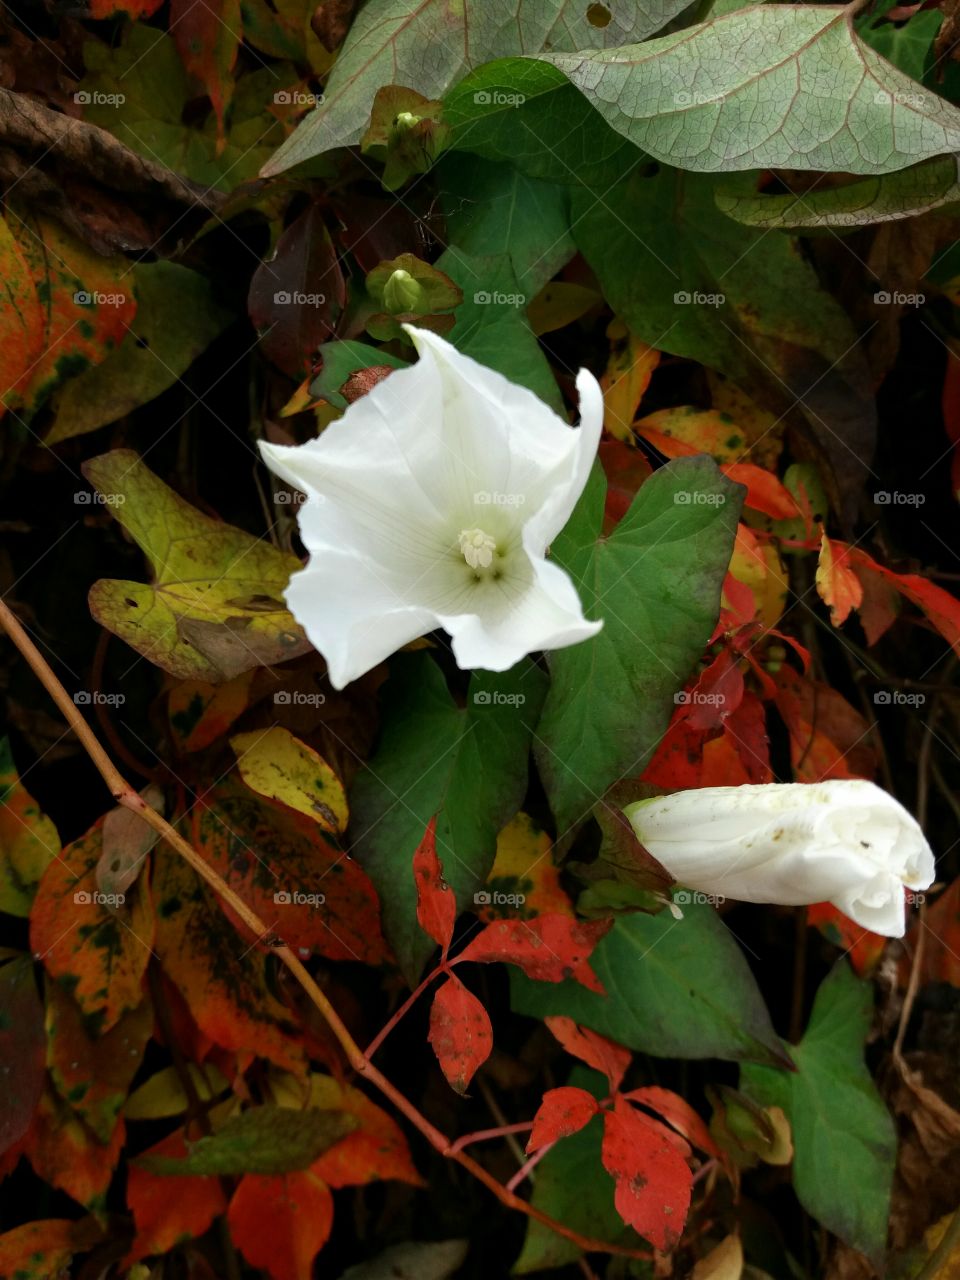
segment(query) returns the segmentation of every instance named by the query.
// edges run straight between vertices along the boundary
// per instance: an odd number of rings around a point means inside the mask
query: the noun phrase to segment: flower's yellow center
[[[491,567],[496,551],[496,540],[480,528],[461,530],[458,540],[460,552],[469,567],[475,570],[487,569]]]

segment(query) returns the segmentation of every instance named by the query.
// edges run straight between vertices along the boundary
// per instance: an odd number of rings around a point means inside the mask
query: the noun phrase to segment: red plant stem
[[[0,623],[77,736],[118,805],[136,813],[168,843],[236,914],[257,938],[269,938],[271,931],[255,912],[160,814],[155,811],[121,775],[60,681],[7,604],[0,598]],[[440,1154],[455,1161],[482,1183],[503,1205],[524,1214],[571,1241],[584,1252],[600,1252],[652,1261],[652,1252],[628,1248],[581,1235],[518,1197],[465,1152],[454,1150],[450,1139],[440,1132],[363,1054],[331,1003],[297,955],[286,945],[271,946],[272,953],[288,968],[328,1024],[353,1069],[371,1082]]]
[[[450,1148],[450,1153],[455,1153],[475,1142],[491,1140],[514,1134],[531,1131],[533,1125],[533,1121],[504,1125],[463,1135],[456,1139]]]
[[[364,1052],[365,1059],[371,1059],[386,1038],[406,1014],[432,982],[439,976],[447,971],[447,960],[443,960],[432,972],[428,974],[389,1019],[370,1043]]]
[[[551,1142],[539,1148],[522,1166],[511,1178],[507,1185],[507,1190],[512,1191],[531,1173],[536,1166],[556,1143]]]

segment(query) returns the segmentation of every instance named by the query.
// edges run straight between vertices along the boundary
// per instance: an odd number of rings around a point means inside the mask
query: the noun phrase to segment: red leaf
[[[481,1002],[452,974],[437,992],[431,1009],[429,1039],[448,1083],[459,1093],[464,1093],[477,1069],[487,1060],[493,1048],[493,1032],[489,1017]]]
[[[413,857],[413,868],[417,891],[417,918],[422,929],[441,947],[445,957],[451,941],[457,914],[456,898],[453,891],[443,879],[442,865],[437,857],[435,840],[436,822],[436,816],[430,822],[426,832]]]
[[[960,601],[941,587],[917,574],[898,574],[873,561],[865,552],[850,548],[850,561],[857,566],[865,566],[878,572],[892,584],[898,592],[920,608],[932,624],[948,642],[955,651],[960,655]]]
[[[105,1209],[107,1191],[123,1147],[125,1128],[123,1118],[118,1122],[108,1144],[99,1144],[88,1129],[48,1086],[41,1099],[25,1141],[25,1152],[38,1177],[63,1191],[92,1211],[99,1212]]]
[[[127,1203],[133,1215],[137,1235],[124,1264],[129,1266],[146,1256],[165,1253],[185,1237],[198,1237],[204,1234],[217,1216],[225,1212],[227,1203],[219,1178],[214,1176],[174,1176],[151,1173],[135,1164],[129,1164],[127,1178]],[[188,1153],[183,1131],[179,1129],[142,1154],[183,1159]]]
[[[692,691],[677,694],[677,701],[684,707],[691,726],[696,729],[703,730],[720,727],[729,716],[740,706],[744,693],[744,678],[739,666],[739,656],[725,647],[700,675]]]
[[[753,783],[767,783],[773,780],[769,756],[769,741],[766,728],[765,709],[759,697],[748,689],[737,709],[724,723],[724,736],[736,752],[745,774],[741,781]],[[712,778],[704,780],[703,785],[721,785]]]
[[[599,1106],[595,1098],[585,1090],[575,1087],[565,1086],[550,1090],[544,1094],[541,1104],[534,1118],[533,1128],[526,1147],[526,1152],[532,1152],[563,1137],[572,1135],[582,1129],[599,1110]]]
[[[273,1280],[312,1280],[314,1259],[329,1237],[332,1228],[334,1208],[332,1195],[328,1187],[309,1170],[278,1176],[245,1174],[230,1202],[228,1222],[232,1239],[250,1266],[264,1268]]]
[[[572,977],[599,994],[605,994],[604,989],[589,964],[589,958],[596,945],[612,926],[612,919],[583,922],[557,914],[545,914],[526,921],[517,919],[501,920],[488,925],[454,960],[486,963],[498,961],[515,964],[529,977],[541,981],[559,982]]]
[[[682,1234],[691,1198],[692,1175],[687,1163],[661,1125],[643,1115],[621,1099],[617,1099],[614,1110],[605,1112],[601,1162],[616,1181],[615,1207],[624,1221],[660,1250],[668,1250],[676,1244]]]
[[[623,1079],[631,1060],[631,1052],[608,1038],[585,1027],[579,1027],[571,1018],[560,1016],[545,1017],[547,1028],[567,1051],[607,1076],[610,1083],[611,1093],[615,1093]]]
[[[656,1110],[680,1134],[701,1150],[718,1158],[722,1158],[722,1154],[703,1119],[681,1095],[657,1086],[648,1086],[623,1094],[624,1098]]]
[[[775,676],[777,708],[789,731],[791,756],[796,780],[806,782],[856,777],[872,779],[876,766],[876,756],[869,740],[869,727],[865,719],[833,687],[804,678],[785,665]]]
[[[345,302],[345,284],[337,253],[325,225],[321,211],[315,203],[302,213],[281,235],[272,258],[258,267],[251,281],[248,304],[251,321],[261,335],[261,348],[270,360],[291,377],[302,378],[310,369],[313,356],[320,345],[333,335],[335,320]]]

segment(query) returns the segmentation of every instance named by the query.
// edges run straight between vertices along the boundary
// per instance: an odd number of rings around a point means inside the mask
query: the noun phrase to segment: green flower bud
[[[409,272],[403,269],[395,269],[387,280],[383,292],[383,303],[385,310],[391,314],[417,313],[424,301],[424,292],[421,286]]]

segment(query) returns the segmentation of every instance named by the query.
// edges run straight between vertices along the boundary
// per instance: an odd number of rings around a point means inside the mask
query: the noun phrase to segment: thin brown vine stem
[[[161,815],[151,808],[122,776],[50,666],[10,608],[0,598],[0,624],[63,715],[118,804],[136,813],[167,842],[235,913],[258,939],[272,938],[271,930],[225,881]],[[625,1247],[583,1236],[516,1196],[464,1151],[453,1151],[453,1144],[364,1056],[337,1012],[297,955],[285,944],[273,946],[272,951],[289,970],[326,1021],[352,1067],[382,1093],[423,1137],[444,1157],[454,1160],[485,1186],[502,1204],[535,1220],[575,1244],[581,1250],[649,1260],[654,1256],[650,1251]]]

